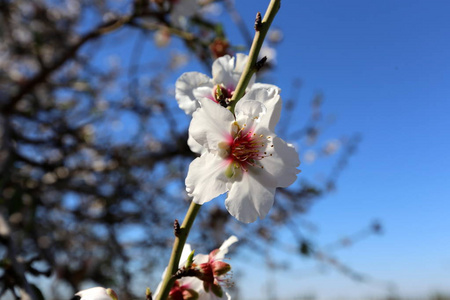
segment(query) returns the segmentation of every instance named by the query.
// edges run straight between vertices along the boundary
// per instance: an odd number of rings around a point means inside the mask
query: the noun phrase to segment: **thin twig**
[[[25,269],[22,264],[18,261],[17,256],[18,256],[16,247],[13,240],[11,236],[11,230],[7,222],[2,213],[0,213],[0,241],[7,247],[8,251],[8,257],[10,261],[15,277],[20,288],[21,300],[37,300],[36,296],[32,288],[28,282],[25,275]]]

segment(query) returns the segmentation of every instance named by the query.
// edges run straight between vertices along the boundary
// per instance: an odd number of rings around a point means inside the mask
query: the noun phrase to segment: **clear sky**
[[[361,133],[362,139],[357,151],[337,182],[337,191],[315,203],[305,218],[319,227],[315,242],[322,245],[363,228],[373,220],[381,220],[385,233],[364,240],[354,246],[337,252],[337,257],[348,266],[374,279],[368,283],[354,282],[331,268],[318,268],[318,262],[297,257],[292,259],[292,271],[270,273],[265,267],[261,271],[258,259],[248,261],[233,259],[232,264],[248,269],[243,282],[239,282],[243,299],[268,299],[267,279],[277,283],[273,294],[282,299],[293,299],[298,296],[315,295],[319,299],[360,299],[392,293],[404,296],[423,296],[439,290],[450,294],[450,190],[450,135],[450,1],[382,0],[375,1],[355,0],[283,0],[281,8],[272,26],[283,31],[284,39],[277,50],[277,67],[272,78],[282,90],[282,98],[288,97],[292,79],[301,78],[302,85],[299,109],[306,109],[311,98],[318,92],[322,92],[325,100],[323,107],[325,113],[336,115],[336,121],[326,132],[327,137],[339,137],[343,134]],[[269,0],[235,0],[236,5],[249,29],[253,28],[254,18],[257,11],[265,12]],[[303,160],[300,176],[313,177],[318,167]],[[111,50],[127,62],[130,50],[128,45],[116,45]],[[230,23],[225,29],[233,44],[243,43],[240,35]],[[179,71],[206,71],[194,63]],[[305,123],[291,123],[293,129]],[[299,116],[308,115],[303,111],[297,111]]]
[[[321,299],[360,299],[368,296],[387,295],[386,281],[393,284],[391,291],[400,295],[415,296],[427,295],[436,291],[450,292],[450,158],[450,116],[450,1],[381,0],[377,1],[345,0],[284,1],[273,25],[283,30],[284,40],[277,53],[276,83],[284,90],[289,90],[290,79],[297,77],[302,79],[302,100],[306,102],[319,90],[325,97],[324,111],[336,115],[336,121],[327,134],[331,136],[359,132],[363,138],[356,153],[339,179],[336,191],[314,205],[306,218],[319,225],[317,243],[325,243],[363,227],[372,220],[377,219],[383,223],[384,234],[367,239],[352,247],[338,252],[338,257],[349,266],[373,278],[374,282],[366,284],[354,282],[330,268],[326,273],[313,275],[318,264],[302,259],[293,259],[293,272],[268,274],[267,270],[254,270],[259,276],[249,275],[246,284],[242,286],[242,295],[247,299],[267,299],[265,283],[260,276],[275,279],[277,295],[292,298],[299,295],[315,295]],[[251,29],[256,10],[264,12],[269,1],[249,0],[234,2]],[[302,164],[302,175],[314,170],[314,165]]]

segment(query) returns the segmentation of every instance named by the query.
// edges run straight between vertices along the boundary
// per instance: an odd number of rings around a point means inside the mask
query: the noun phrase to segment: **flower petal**
[[[259,88],[268,89],[273,89],[279,94],[281,93],[281,89],[277,86],[272,84],[262,83],[257,82],[259,83],[254,83],[251,88],[254,89],[261,89]]]
[[[238,242],[238,238],[236,236],[232,235],[225,241],[223,243],[220,247],[220,252],[216,254],[216,257],[218,257],[219,253],[222,255],[226,255],[228,252],[228,248],[233,244],[237,242]]]
[[[209,86],[201,86],[195,89],[194,89],[193,93],[194,97],[197,101],[197,103],[199,99],[206,98],[212,100],[217,103],[217,102],[213,97],[213,92],[214,88],[215,87],[207,85]]]
[[[221,158],[211,153],[205,153],[200,157],[191,162],[185,182],[188,195],[192,197],[194,202],[200,205],[213,199],[221,194],[226,193],[226,183],[227,179],[225,175],[225,170],[227,162]]]
[[[255,84],[257,88],[253,87],[248,91],[236,105],[235,112],[237,112],[244,108],[240,107],[245,104],[240,102],[251,101],[257,101],[261,103],[265,106],[267,111],[267,115],[262,118],[260,122],[260,126],[264,127],[268,127],[272,132],[275,131],[275,127],[278,122],[280,118],[282,105],[281,99],[279,95],[279,88],[273,88],[272,85],[259,84]]]
[[[198,265],[205,263],[208,263],[209,261],[209,255],[205,254],[199,254],[195,255],[194,259],[194,263]]]
[[[300,171],[296,168],[300,165],[299,155],[293,146],[288,144],[279,137],[274,137],[272,141],[274,146],[272,156],[265,157],[260,161],[265,170],[270,173],[276,183],[276,187],[287,187],[293,183],[297,179],[297,175]]]
[[[219,143],[226,141],[230,138],[231,125],[234,121],[233,115],[230,111],[208,99],[199,99],[202,107],[194,113],[189,129],[189,135],[201,145],[209,150],[217,150]]]
[[[223,243],[215,254],[214,259],[218,260],[223,259],[228,252],[230,246],[238,241],[238,239],[236,236],[232,235]]]
[[[228,248],[239,240],[236,236],[232,235],[221,245],[219,249],[216,249],[217,252],[214,255],[214,260],[223,259],[228,252]]]
[[[259,122],[263,116],[267,114],[267,110],[264,104],[258,101],[247,100],[243,99],[243,100],[239,101],[237,105],[235,110],[236,120],[240,125],[245,124],[250,127],[253,127],[253,122]]]
[[[259,169],[257,173],[262,173],[266,176],[259,174],[258,179],[264,178],[263,182],[259,182],[250,171],[257,168],[251,168],[249,171],[244,173],[241,180],[233,183],[228,194],[225,205],[230,214],[234,216],[238,220],[245,223],[255,222],[258,217],[262,219],[265,217],[272,206],[274,201],[275,187],[273,184],[267,185],[268,178],[272,178],[272,176],[263,169]]]
[[[191,151],[198,154],[202,154],[207,151],[206,150],[201,144],[199,144],[190,134],[188,137],[187,143]]]
[[[95,288],[91,288],[83,290],[75,294],[75,295],[80,297],[80,300],[112,300],[113,298],[107,293],[107,289],[106,289],[102,287],[93,287]]]
[[[243,73],[245,67],[248,60],[248,56],[246,54],[242,53],[237,53],[235,56],[235,61],[236,61],[234,69],[235,72]]]
[[[223,84],[225,87],[234,89],[236,86],[239,78],[234,72],[234,64],[235,58],[228,55],[226,55],[216,59],[213,63],[212,67],[213,83],[216,84]]]
[[[180,108],[185,111],[185,113],[190,115],[200,106],[194,95],[194,90],[199,87],[213,87],[211,78],[201,73],[197,72],[188,72],[181,75],[177,80],[175,86],[176,89],[175,94],[176,99]]]
[[[236,57],[232,57],[228,55],[223,56],[215,60],[212,67],[213,80],[214,84],[223,84],[227,88],[234,91],[240,79],[242,73],[245,67],[248,60],[248,56],[239,52]],[[255,75],[253,75],[247,87],[251,87],[255,80]]]

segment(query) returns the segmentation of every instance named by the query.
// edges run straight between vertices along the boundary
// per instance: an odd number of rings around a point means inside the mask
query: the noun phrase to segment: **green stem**
[[[280,8],[281,0],[271,0],[263,19],[259,30],[256,31],[249,54],[249,57],[245,68],[241,76],[230,102],[231,110],[234,113],[234,108],[236,104],[239,100],[244,94],[249,82],[253,75],[257,71],[257,67],[256,65],[259,53],[264,41],[266,35],[275,16]]]
[[[188,236],[190,230],[194,222],[201,205],[192,202],[188,210],[181,226],[179,234],[177,234],[175,239],[169,263],[167,267],[166,273],[163,279],[161,289],[156,299],[157,300],[167,299],[171,288],[176,280],[171,276],[177,272],[179,263],[184,245]]]

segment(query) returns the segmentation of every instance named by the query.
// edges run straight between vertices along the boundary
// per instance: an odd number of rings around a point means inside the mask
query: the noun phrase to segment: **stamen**
[[[264,168],[259,161],[266,157],[273,156],[262,150],[266,148],[266,140],[271,144],[270,140],[270,136],[267,137],[262,134],[259,135],[252,130],[245,130],[246,123],[241,127],[235,121],[235,125],[237,126],[237,131],[234,136],[229,146],[229,157],[233,162],[235,168],[240,168],[243,172],[248,172],[249,166],[253,167]],[[273,147],[273,144],[269,146]]]

